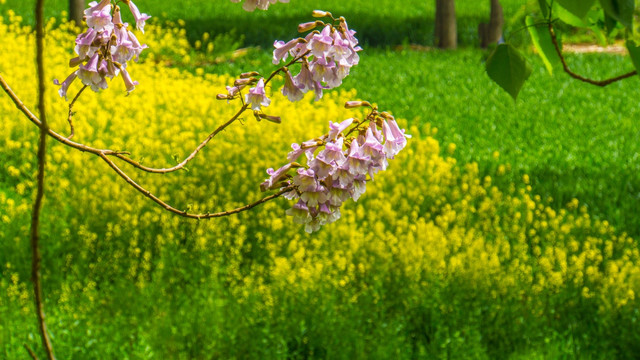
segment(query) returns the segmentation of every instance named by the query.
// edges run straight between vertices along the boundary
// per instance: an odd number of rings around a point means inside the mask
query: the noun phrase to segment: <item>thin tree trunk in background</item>
[[[457,28],[455,12],[455,0],[436,0],[435,31],[435,39],[437,47],[444,49],[455,49],[457,46]]]
[[[83,14],[85,6],[85,0],[69,0],[69,20],[74,21],[77,26],[82,26],[83,18]]]
[[[499,0],[490,0],[491,4],[490,11],[490,20],[488,24],[484,23],[481,23],[478,28],[480,39],[480,44],[482,48],[486,48],[490,44],[498,42],[502,36],[503,27],[504,23],[503,10],[500,4]]]
[[[503,24],[504,26],[503,10],[499,0],[491,0],[490,17],[489,27],[488,32],[488,37],[489,43],[494,43],[499,41],[502,36]]]
[[[46,142],[47,134],[49,130],[47,121],[46,112],[45,96],[46,92],[45,83],[44,44],[45,33],[44,28],[44,0],[37,0],[35,7],[36,33],[36,53],[38,92],[38,108],[41,122],[40,127],[40,134],[37,155],[38,161],[37,184],[37,190],[33,208],[30,235],[30,242],[32,253],[32,280],[33,284],[35,309],[38,320],[42,343],[49,360],[55,360],[53,349],[48,333],[45,321],[44,302],[40,271],[41,267],[41,255],[39,247],[40,233],[40,218],[45,186]]]

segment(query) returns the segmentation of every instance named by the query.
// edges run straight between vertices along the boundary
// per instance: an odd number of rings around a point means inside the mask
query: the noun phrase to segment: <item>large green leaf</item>
[[[587,27],[586,23],[579,17],[575,15],[560,5],[556,1],[553,4],[553,12],[559,19],[565,23],[575,27]]]
[[[523,56],[512,46],[508,44],[500,44],[494,50],[487,60],[486,65],[486,69],[488,76],[508,93],[510,94],[515,101],[522,86],[531,74],[532,69]]]
[[[534,46],[538,54],[542,60],[549,74],[553,74],[553,69],[555,65],[560,63],[559,58],[556,51],[547,28],[541,29],[535,26],[535,22],[534,17],[528,16],[524,19],[526,24]]]
[[[630,57],[635,68],[638,73],[640,73],[640,46],[637,45],[634,41],[630,40],[626,42],[626,44]]]
[[[600,3],[606,14],[618,21],[625,26],[630,28],[632,24],[633,18],[633,14],[635,7],[635,0],[600,0]]]
[[[557,4],[558,3],[567,10],[577,17],[581,19],[585,17],[588,12],[595,2],[595,0],[556,0]]]

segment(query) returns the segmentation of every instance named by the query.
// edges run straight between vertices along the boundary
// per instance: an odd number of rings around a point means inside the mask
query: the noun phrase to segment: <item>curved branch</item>
[[[105,149],[98,149],[79,143],[70,140],[66,137],[59,134],[47,127],[46,132],[47,134],[56,140],[66,145],[81,151],[96,154],[103,153],[107,155],[112,155],[126,153],[124,152]],[[9,96],[20,111],[33,123],[37,126],[40,127],[42,123],[40,119],[33,114],[13,91],[0,74],[0,86]]]
[[[197,155],[198,152],[203,148],[220,132],[237,120],[244,111],[248,109],[249,105],[245,104],[240,109],[232,118],[217,128],[187,157],[183,161],[177,165],[169,168],[154,168],[145,166],[127,156],[122,155],[122,153],[112,155],[128,163],[138,169],[146,172],[155,173],[166,173],[173,172],[182,168]]]
[[[186,211],[178,210],[160,199],[149,191],[138,184],[132,179],[110,159],[104,154],[98,154],[102,159],[121,177],[130,185],[145,196],[155,202],[166,210],[176,214],[187,218],[202,219],[207,219],[226,216],[248,210],[263,203],[276,198],[287,192],[293,190],[292,186],[287,187],[272,195],[266,197],[255,202],[232,210],[214,213],[196,214],[189,213]]]
[[[575,79],[597,86],[604,87],[615,82],[631,77],[637,74],[636,70],[611,78],[603,80],[595,80],[584,77],[578,74],[573,72],[568,66],[558,42],[553,26],[552,22],[548,22],[548,27],[552,42],[559,57],[563,66],[564,71],[570,76]]]

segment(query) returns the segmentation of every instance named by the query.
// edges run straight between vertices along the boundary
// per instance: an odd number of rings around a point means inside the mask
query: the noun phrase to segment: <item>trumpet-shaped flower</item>
[[[88,26],[96,31],[103,31],[101,30],[109,31],[113,30],[113,26],[111,14],[111,0],[103,0],[99,3],[94,1],[89,4],[90,7],[84,11],[85,20]]]
[[[296,84],[295,84],[290,72],[287,69],[285,72],[285,83],[282,89],[282,94],[288,98],[291,102],[295,102],[301,100],[304,96],[304,94]]]
[[[143,34],[144,33],[144,29],[145,23],[150,17],[150,16],[144,13],[140,13],[140,12],[136,5],[130,0],[125,0],[127,3],[130,10],[134,17],[134,19],[136,23],[136,28],[140,30]]]
[[[257,83],[255,87],[249,89],[249,93],[245,95],[245,102],[251,105],[252,110],[260,110],[262,106],[269,106],[271,101],[266,95],[264,85],[264,80],[262,77]]]

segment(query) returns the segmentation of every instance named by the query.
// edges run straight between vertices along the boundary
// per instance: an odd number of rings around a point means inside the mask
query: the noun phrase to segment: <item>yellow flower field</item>
[[[640,290],[640,252],[636,240],[591,217],[577,198],[558,211],[532,192],[526,177],[516,184],[503,180],[511,168],[495,154],[495,171],[480,174],[476,164],[458,164],[451,156],[457,145],[438,143],[436,129],[427,123],[399,121],[413,137],[387,171],[378,175],[358,202],[345,204],[341,219],[310,236],[283,214],[291,204],[280,198],[240,215],[204,221],[186,220],[166,212],[127,185],[101,159],[49,140],[43,238],[46,306],[61,358],[119,357],[124,352],[136,358],[171,358],[232,357],[286,357],[288,353],[330,358],[374,357],[378,354],[441,356],[446,351],[477,351],[493,358],[487,343],[514,352],[570,337],[584,348],[603,331],[625,342],[613,353],[623,358],[633,350],[638,334],[619,335],[636,329]],[[161,64],[162,47],[189,53],[184,31],[150,28],[140,39],[150,45],[151,54],[128,70],[140,84],[128,97],[119,77],[102,93],[85,92],[75,106],[76,141],[95,146],[128,151],[147,166],[175,165],[174,155],[182,159],[217,126],[234,114],[237,104],[214,100],[233,80],[233,75],[191,74]],[[363,114],[343,108],[344,101],[358,99],[355,89],[331,91],[317,104],[309,97],[294,105],[272,88],[272,104],[265,111],[283,117],[280,125],[248,117],[220,134],[181,172],[163,175],[144,174],[123,163],[119,164],[132,178],[178,208],[199,212],[228,210],[263,197],[258,188],[267,168],[282,165],[291,144],[326,133],[329,122]],[[21,115],[4,92],[0,97],[0,316],[0,354],[24,357],[22,342],[38,343],[26,334],[35,330],[30,291],[28,228],[35,181],[37,128]],[[30,109],[36,108],[33,34],[13,15],[0,20],[0,72]],[[49,24],[47,44],[47,106],[52,129],[67,134],[67,104],[51,81],[66,78],[74,35],[71,26]],[[71,344],[96,337],[98,341],[75,349]],[[71,98],[80,88],[76,82],[69,91]]]

